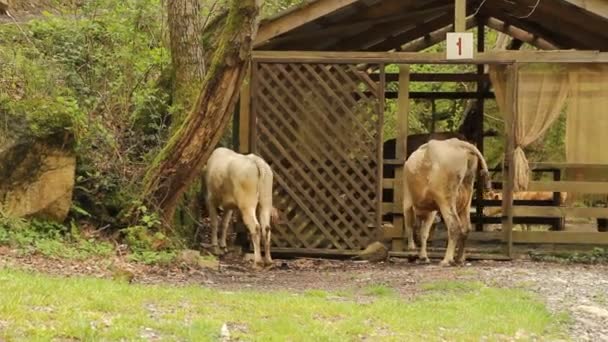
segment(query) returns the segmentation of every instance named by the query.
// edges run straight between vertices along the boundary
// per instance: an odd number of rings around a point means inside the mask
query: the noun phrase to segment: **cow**
[[[519,191],[513,193],[513,200],[542,201],[552,201],[554,198],[554,192],[544,191]],[[502,213],[502,206],[496,207],[488,207],[484,208],[484,216],[497,216]],[[485,199],[498,200],[502,200],[502,192],[490,191],[484,197]],[[559,192],[560,200],[560,204],[564,204],[567,199],[567,192]],[[529,231],[531,227],[529,224],[522,224],[523,230]]]
[[[272,265],[272,259],[270,254],[271,232],[270,222],[278,214],[272,203],[273,173],[269,165],[260,157],[254,154],[243,155],[226,148],[220,147],[213,151],[203,171],[203,177],[207,193],[206,200],[211,223],[211,231],[212,247],[218,251],[218,207],[225,210],[222,225],[222,233],[219,243],[219,247],[226,251],[226,241],[227,229],[232,217],[233,210],[238,209],[251,236],[254,252],[254,268],[264,265]],[[262,262],[260,240],[264,243],[264,259]]]
[[[453,138],[457,138],[461,140],[466,141],[464,136],[462,134],[453,132],[439,132],[437,133],[408,135],[407,140],[407,144],[406,159],[417,149],[422,145],[426,143],[430,140],[444,140]],[[385,140],[383,147],[383,159],[396,159],[396,138]],[[395,179],[395,165],[383,165],[383,179]],[[382,200],[385,203],[392,203],[394,200],[394,193],[392,189],[383,189]],[[393,213],[388,213],[383,216],[383,221],[391,222],[392,220]]]
[[[426,249],[429,231],[439,210],[448,231],[448,245],[443,259],[440,264],[446,266],[454,263],[455,252],[457,248],[456,262],[460,263],[464,262],[465,256],[464,249],[470,226],[470,209],[472,198],[474,181],[477,173],[478,165],[481,165],[481,176],[484,180],[484,189],[490,190],[490,180],[488,168],[485,160],[479,150],[473,144],[454,138],[444,140],[431,140],[414,151],[404,164],[404,199],[403,204],[406,232],[408,240],[408,248],[412,250],[416,248],[413,238],[414,223],[417,219],[420,224],[420,243],[419,260],[429,262]]]

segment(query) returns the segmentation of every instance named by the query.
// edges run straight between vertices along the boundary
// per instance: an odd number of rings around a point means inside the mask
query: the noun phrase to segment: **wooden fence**
[[[282,210],[287,222],[273,228],[273,249],[285,251],[293,250],[322,253],[334,252],[338,254],[363,249],[380,232],[382,140],[384,101],[384,80],[372,81],[365,72],[358,71],[355,64],[291,63],[271,63],[255,62],[252,69],[251,90],[250,148],[269,162],[275,174],[274,200],[276,206]]]
[[[406,140],[408,128],[410,64],[506,64],[510,77],[507,87],[506,127],[512,127],[516,103],[516,74],[518,63],[591,63],[608,62],[608,53],[585,51],[533,52],[529,51],[480,53],[472,60],[448,61],[442,54],[402,53],[298,52],[256,51],[250,80],[242,94],[239,134],[242,152],[257,152],[270,163],[275,173],[275,205],[285,213],[287,224],[273,227],[273,251],[327,254],[351,254],[361,249],[380,235],[393,239],[393,253],[403,251],[403,215],[393,215],[392,226],[381,229],[382,212],[401,213],[403,175],[401,167],[407,146],[398,143],[396,160],[384,161],[396,166],[394,180],[382,180],[382,133],[386,78],[384,65],[394,63],[400,65],[397,122],[398,141]],[[561,218],[575,216],[608,218],[608,208],[583,208],[560,206],[520,205],[512,199],[513,168],[511,158],[514,140],[508,137],[503,179],[502,232],[472,232],[470,241],[497,241],[508,257],[513,256],[513,243],[608,245],[608,233],[555,231],[539,232],[512,231],[518,217],[537,218]],[[532,182],[529,190],[578,192],[608,194],[608,183],[556,179],[552,181]],[[382,203],[381,197],[383,186],[396,189],[393,203]],[[365,68],[380,70],[379,76],[371,79]],[[574,165],[550,165],[558,169],[566,169]],[[507,136],[512,138],[513,132],[508,131]]]

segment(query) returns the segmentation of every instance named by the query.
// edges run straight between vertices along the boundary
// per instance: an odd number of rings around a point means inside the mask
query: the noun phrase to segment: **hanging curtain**
[[[524,148],[541,138],[559,116],[568,96],[568,71],[565,67],[546,64],[526,64],[520,66],[518,76],[517,107],[514,119],[515,130],[514,135],[515,144],[514,155],[514,164],[515,172],[514,191],[526,191],[528,186],[530,171]],[[490,71],[490,76],[494,89],[498,106],[502,113],[506,107],[506,66],[491,66]]]
[[[568,105],[566,124],[566,159],[568,163],[608,164],[608,149],[604,147],[608,145],[608,63],[598,65],[572,65],[569,72],[570,88],[570,99]]]

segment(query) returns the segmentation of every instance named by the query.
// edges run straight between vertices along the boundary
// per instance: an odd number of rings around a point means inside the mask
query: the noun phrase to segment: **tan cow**
[[[213,151],[204,169],[204,179],[207,192],[207,207],[211,220],[212,236],[212,246],[217,249],[218,243],[217,231],[218,227],[218,217],[217,208],[221,207],[226,211],[223,220],[220,248],[226,249],[226,241],[227,229],[232,217],[233,210],[238,209],[241,213],[242,218],[250,233],[254,249],[254,268],[262,265],[260,238],[264,245],[264,263],[268,265],[272,263],[270,252],[271,234],[271,219],[276,219],[279,213],[272,205],[273,172],[268,164],[259,156],[252,154],[245,155],[237,153],[229,149],[220,147]]]
[[[513,200],[553,200],[554,196],[554,192],[544,191],[521,191],[513,193]],[[490,207],[484,208],[484,216],[499,216],[502,212],[502,206],[496,207]],[[502,200],[502,192],[498,191],[491,191],[485,195],[484,198],[494,200]],[[560,203],[563,204],[567,199],[567,192],[560,192]],[[522,224],[523,230],[530,230],[530,224]]]
[[[485,188],[490,189],[490,180],[487,165],[482,155],[476,147],[469,143],[455,138],[441,141],[432,140],[418,148],[407,160],[404,165],[405,174],[404,191],[404,211],[406,231],[409,249],[416,249],[413,237],[414,222],[417,218],[420,222],[420,244],[419,259],[425,262],[429,261],[426,248],[429,231],[438,211],[440,211],[448,232],[448,244],[444,258],[440,264],[446,266],[454,262],[456,246],[458,249],[456,259],[460,264],[465,258],[464,249],[470,226],[470,209],[473,191],[473,187],[478,165],[481,164],[481,175],[484,179]]]

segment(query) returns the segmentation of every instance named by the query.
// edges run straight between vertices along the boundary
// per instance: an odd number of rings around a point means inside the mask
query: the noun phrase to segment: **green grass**
[[[341,301],[332,300],[327,291],[312,290],[304,293],[239,291],[231,292],[192,286],[186,287],[135,285],[98,279],[76,277],[64,278],[28,273],[12,269],[0,269],[0,340],[44,340],[76,338],[89,341],[102,340],[148,340],[151,336],[166,340],[185,340],[208,341],[218,340],[221,327],[226,322],[233,338],[257,341],[340,341],[359,340],[363,337],[381,341],[426,340],[478,341],[483,337],[514,336],[518,331],[552,338],[561,334],[561,319],[551,315],[537,299],[522,290],[515,290],[490,288],[477,283],[444,282],[424,285],[425,293],[413,302],[391,295],[393,289],[375,285],[368,293],[375,293],[372,302],[358,303],[354,295]]]

